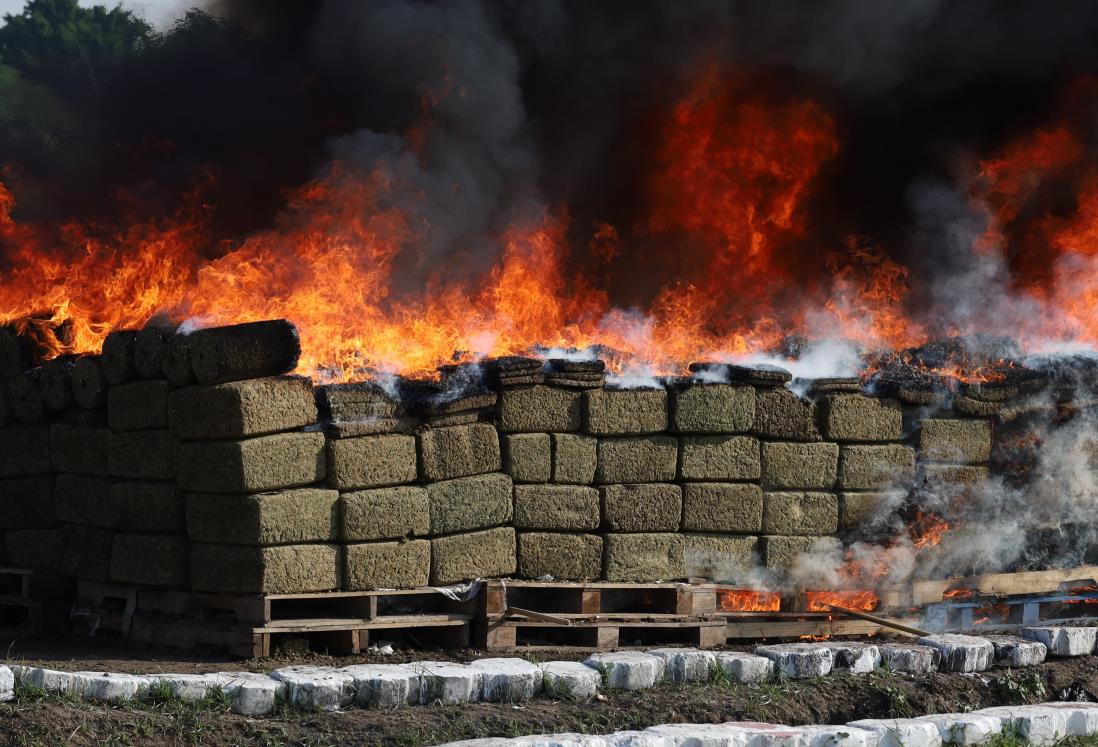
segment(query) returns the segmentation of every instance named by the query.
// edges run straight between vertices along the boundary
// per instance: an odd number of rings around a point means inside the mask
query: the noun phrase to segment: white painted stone
[[[937,634],[916,639],[919,643],[939,649],[941,657],[939,667],[942,671],[970,673],[989,669],[994,664],[994,647],[991,642],[984,638],[958,634]]]
[[[1002,731],[1003,724],[1000,717],[977,712],[965,714],[960,713],[944,714],[932,714],[918,719],[933,722],[938,728],[944,743],[960,745],[976,745],[981,744]]]
[[[983,709],[973,713],[1001,718],[1003,728],[1014,730],[1029,743],[1038,747],[1045,745],[1052,745],[1068,734],[1068,728],[1071,715],[1069,711],[1056,708],[1047,708],[1041,705],[1032,706],[1007,706]]]
[[[738,683],[753,683],[768,680],[775,676],[776,668],[775,662],[766,657],[744,652],[722,652],[716,655],[717,661],[729,678]]]
[[[1070,627],[1036,626],[1023,628],[1020,633],[1023,638],[1044,643],[1050,656],[1071,657],[1087,655],[1094,653],[1098,628],[1092,627]]]
[[[746,747],[755,735],[732,724],[667,724],[650,727],[643,733],[660,739],[662,744],[678,747]]]
[[[834,665],[834,654],[827,645],[820,643],[789,643],[787,644],[761,645],[756,647],[755,654],[770,658],[782,674],[792,678],[808,678],[830,674]]]
[[[940,730],[935,723],[921,719],[867,719],[848,722],[847,726],[863,729],[877,734],[877,747],[941,747],[943,742]]]
[[[53,670],[36,667],[30,667],[24,671],[22,681],[28,685],[41,688],[51,693],[58,694],[82,696],[88,680],[86,675],[72,672]]]
[[[646,653],[624,651],[620,652],[598,653],[591,655],[583,663],[599,672],[604,672],[608,687],[629,690],[650,688],[662,679],[664,667],[663,659]]]
[[[449,662],[423,661],[408,665],[420,675],[420,699],[422,703],[429,704],[438,701],[444,704],[457,704],[477,701],[480,697],[482,689],[482,672],[467,665]]]
[[[540,692],[543,676],[542,670],[538,666],[520,658],[512,657],[482,659],[470,662],[469,666],[481,672],[481,699],[488,702],[513,702],[531,699]]]
[[[421,679],[419,674],[409,666],[380,664],[349,665],[339,670],[353,677],[354,704],[364,707],[377,707],[388,708],[419,703]]]
[[[711,669],[716,666],[716,655],[712,652],[688,648],[658,648],[646,652],[663,660],[664,664],[664,677],[674,682],[706,681],[709,677]]]
[[[882,664],[888,667],[892,671],[922,674],[937,671],[941,655],[937,648],[914,644],[879,644],[878,649],[882,658]]]
[[[878,736],[875,732],[846,725],[811,725],[797,727],[805,736],[805,747],[877,747],[878,741]]]
[[[994,645],[996,664],[1011,667],[1020,667],[1033,666],[1041,663],[1046,659],[1047,647],[1041,642],[1008,635],[990,635],[985,637]]]
[[[534,735],[512,738],[494,737],[459,741],[444,744],[440,747],[606,747],[607,743],[606,738],[600,736],[571,733],[563,733],[548,735]]]
[[[1051,702],[1042,704],[1042,707],[1059,710],[1068,714],[1067,731],[1068,736],[1089,736],[1098,734],[1098,703],[1080,702]]]
[[[604,737],[607,747],[671,747],[674,743],[667,737],[656,734],[647,730],[641,731],[630,730],[612,733]]]
[[[875,671],[880,665],[882,660],[879,649],[876,645],[857,642],[848,642],[836,641],[825,644],[831,649],[834,659],[833,668],[838,669],[846,669],[853,673],[867,673]]]
[[[150,686],[150,679],[145,676],[104,672],[78,672],[74,674],[85,678],[82,694],[85,699],[99,701],[120,701],[131,700],[144,694]]]
[[[286,693],[288,702],[293,707],[308,710],[335,711],[351,703],[355,694],[353,677],[343,671],[328,667],[306,666],[292,666],[275,670],[269,674],[272,679],[286,684],[287,688]]]
[[[158,674],[149,676],[150,686],[164,685],[168,687],[174,697],[186,701],[199,701],[207,697],[214,688],[220,686],[217,676],[209,674],[188,674]]]
[[[22,684],[28,681],[27,679],[31,671],[32,671],[36,668],[28,665],[14,664],[10,664],[8,667],[12,673],[17,683]]]
[[[230,709],[237,714],[251,716],[265,715],[273,712],[280,698],[285,696],[288,687],[285,683],[262,674],[243,671],[232,671],[228,672],[219,672],[212,675],[222,690],[231,700]]]
[[[541,664],[543,675],[543,691],[552,696],[580,700],[589,700],[595,696],[602,682],[600,673],[582,663],[573,661],[552,661]]]
[[[15,675],[11,668],[4,666],[0,666],[0,701],[11,701],[14,697]]]

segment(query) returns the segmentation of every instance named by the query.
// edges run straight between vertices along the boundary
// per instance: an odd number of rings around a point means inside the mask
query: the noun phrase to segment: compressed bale
[[[51,430],[49,426],[33,426],[19,425],[0,429],[0,477],[15,476],[25,476],[48,473],[52,471],[51,460]]]
[[[846,531],[854,531],[873,527],[877,521],[884,520],[898,509],[907,495],[902,491],[873,491],[869,492],[844,492],[839,494],[840,529]]]
[[[106,528],[119,528],[125,519],[121,507],[111,499],[112,480],[106,477],[63,473],[56,476],[54,487],[54,510],[57,521]]]
[[[429,428],[418,434],[417,439],[420,470],[424,479],[432,481],[450,479],[499,471],[501,467],[501,457],[497,431],[492,425],[484,423],[437,428]]]
[[[109,458],[109,472],[112,476],[142,480],[171,480],[175,475],[174,463],[179,443],[169,430],[150,430],[146,431],[115,432],[110,439]]]
[[[509,576],[514,574],[516,569],[516,542],[514,528],[500,527],[494,529],[431,539],[431,567],[430,584],[435,585],[445,585],[478,578]]]
[[[779,572],[789,569],[796,561],[798,557],[810,551],[817,538],[809,536],[769,536],[760,538],[760,547],[764,565],[768,570]]]
[[[97,475],[110,475],[109,459],[113,444],[113,434],[109,429],[57,423],[50,427],[50,441],[51,463],[55,471]]]
[[[684,560],[685,538],[679,533],[648,533],[644,534],[609,534],[605,536],[604,577],[607,581],[667,581],[685,577]]]
[[[341,588],[341,547],[334,544],[303,544],[260,547],[193,543],[191,547],[190,572],[192,591],[256,594],[288,594],[327,591]]]
[[[90,427],[106,427],[108,426],[105,408],[97,410],[87,410],[72,408],[61,413],[61,422],[69,424]]]
[[[896,444],[884,444],[880,445],[843,445],[840,455],[838,485],[841,489],[852,490],[905,487],[911,483],[915,474],[915,453],[912,448]]]
[[[502,454],[503,470],[515,483],[548,483],[552,476],[552,451],[550,435],[542,433],[522,433],[500,435],[500,445]]]
[[[320,433],[286,433],[234,441],[189,442],[181,444],[177,450],[176,479],[182,488],[196,492],[255,493],[307,485],[323,479],[326,471],[324,434]]]
[[[11,409],[10,396],[8,393],[6,380],[0,379],[0,428],[2,428],[15,419]]]
[[[958,492],[971,489],[987,483],[991,478],[990,470],[985,466],[920,464],[918,484],[920,488],[933,492],[940,492],[945,491]]]
[[[40,384],[40,369],[33,369],[22,373],[7,381],[8,401],[14,418],[25,425],[33,425],[41,422],[44,416],[44,404],[42,398]]]
[[[898,402],[857,394],[840,394],[821,398],[817,406],[820,428],[824,438],[835,441],[858,442],[875,442],[897,440],[902,437],[902,414]]]
[[[683,531],[699,532],[758,533],[762,530],[763,494],[760,485],[748,483],[691,483],[683,486]]]
[[[193,541],[214,544],[269,545],[335,541],[337,536],[339,495],[337,491],[319,488],[300,488],[253,494],[228,494],[193,493],[186,496],[186,523],[189,536]]]
[[[783,488],[830,488],[834,486],[838,474],[839,447],[836,443],[816,442],[771,442],[762,444],[762,483],[768,487]]]
[[[429,580],[431,564],[431,543],[426,540],[412,540],[399,542],[348,543],[344,548],[343,575],[344,589],[350,591],[377,589],[399,589],[426,586]]]
[[[518,575],[531,580],[549,576],[553,579],[579,581],[600,579],[602,570],[603,540],[600,535],[540,532],[519,532],[517,536]]]
[[[0,529],[9,529],[47,527],[53,526],[55,519],[54,497],[53,492],[54,480],[52,476],[27,477],[29,478],[0,479]]]
[[[134,345],[137,333],[129,330],[120,330],[109,333],[105,338],[101,354],[101,365],[105,376],[109,384],[118,385],[137,378],[138,374],[134,361]]]
[[[669,437],[651,436],[638,437],[600,438],[597,442],[597,459],[595,483],[620,483],[670,482],[675,479],[678,453],[677,440]]]
[[[602,436],[658,433],[667,430],[668,423],[667,410],[667,394],[665,389],[641,389],[619,390],[597,389],[586,392],[583,400],[585,432],[593,435]]]
[[[575,434],[555,433],[551,435],[552,453],[552,480],[557,483],[578,484],[591,484],[594,480],[597,463],[597,440],[593,437]]]
[[[753,426],[754,432],[761,437],[779,440],[806,441],[817,441],[822,439],[816,424],[815,404],[809,400],[803,399],[784,387],[773,387],[758,390],[756,394],[755,418]]]
[[[131,583],[163,587],[182,587],[189,583],[189,544],[186,537],[182,535],[136,533],[117,533],[112,544],[110,570],[111,581],[117,583]]]
[[[72,369],[76,361],[76,356],[67,355],[54,358],[43,363],[40,370],[39,383],[43,405],[50,410],[58,411],[73,407],[75,403],[72,382]]]
[[[113,431],[163,430],[168,428],[168,399],[170,386],[168,382],[163,380],[138,380],[129,383],[110,387],[107,397],[107,407],[108,423]]]
[[[764,497],[763,532],[776,535],[809,535],[830,534],[838,531],[838,498],[834,493],[790,491],[791,492],[767,492]]]
[[[343,542],[366,541],[428,535],[430,531],[430,509],[427,489],[417,486],[398,486],[394,487],[354,491],[342,494],[340,498],[340,526],[339,537]]]
[[[736,582],[742,580],[755,565],[756,555],[758,551],[758,539],[753,536],[733,536],[721,534],[684,534],[684,573],[687,577],[709,579],[716,582]]]
[[[756,396],[755,389],[750,386],[734,386],[723,384],[692,383],[672,390],[670,404],[672,430],[682,433],[741,433],[751,430],[755,418]]]
[[[72,371],[72,383],[73,395],[76,405],[87,410],[101,409],[106,403],[108,387],[106,379],[102,369],[99,356],[82,356],[74,365]]]
[[[515,485],[514,490],[514,526],[521,529],[576,530],[596,530],[600,525],[599,492],[593,488],[580,486],[543,484],[539,485]]]
[[[445,534],[491,527],[509,522],[512,517],[512,482],[508,476],[498,473],[460,478],[433,483],[427,486],[430,518],[430,530],[432,534]]]
[[[190,335],[188,342],[191,366],[199,384],[218,384],[233,381],[274,376],[292,371],[297,365],[301,350],[297,328],[287,320],[279,319],[198,330]]]
[[[317,422],[318,413],[311,380],[298,376],[278,376],[259,379],[232,382],[211,386],[190,386],[171,392],[167,399],[167,411],[170,428],[178,438],[192,440],[232,439],[267,434],[296,429]]]
[[[952,419],[923,419],[920,424],[918,439],[921,460],[928,462],[939,462],[957,464],[974,464],[989,461],[991,453],[991,431],[990,422],[986,420]]]
[[[66,575],[90,581],[107,582],[111,581],[111,556],[115,531],[108,529],[70,524],[66,524],[61,527],[59,534],[59,546],[60,554],[57,562],[60,571]]]
[[[173,386],[182,387],[194,384],[196,380],[190,358],[190,335],[177,333],[169,339],[162,363],[162,372],[164,376]]]
[[[761,471],[759,440],[750,436],[722,435],[718,436],[688,436],[682,438],[679,477],[684,480],[714,481],[719,480],[759,480]]]
[[[656,532],[677,531],[680,525],[683,508],[682,488],[678,485],[662,483],[624,484],[603,486],[598,490],[601,495],[604,522],[609,531],[624,532]]]
[[[533,386],[507,387],[501,391],[499,399],[499,419],[498,426],[500,432],[574,432],[581,429],[583,391],[538,385]]]
[[[5,542],[7,562],[14,566],[47,571],[60,570],[60,532],[56,529],[18,529],[5,532]]]
[[[11,379],[21,374],[32,366],[31,347],[27,340],[17,333],[15,329],[9,326],[0,327],[0,379]]]
[[[416,443],[414,436],[391,434],[334,440],[328,443],[328,481],[330,486],[343,490],[389,486],[412,482],[417,479]]]
[[[164,360],[166,356],[169,342],[174,332],[173,327],[155,326],[144,328],[136,333],[133,345],[133,356],[134,366],[138,375],[147,379],[154,379],[162,376]]]
[[[109,503],[112,513],[118,516],[118,523],[114,525],[118,529],[135,532],[181,534],[186,531],[185,503],[183,493],[173,481],[129,480],[114,480],[109,487]]]

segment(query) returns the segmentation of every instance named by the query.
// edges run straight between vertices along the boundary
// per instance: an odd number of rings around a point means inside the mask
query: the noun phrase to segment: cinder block
[[[51,431],[50,426],[39,425],[35,426],[9,426],[0,429],[0,477],[26,476],[49,473],[57,468],[51,464]],[[105,473],[105,462],[101,473]]]
[[[839,525],[841,530],[848,531],[871,528],[879,521],[883,521],[901,505],[908,493],[900,491],[876,491],[872,492],[844,492],[839,494]]]
[[[185,505],[183,493],[173,481],[143,481],[117,480],[111,482],[109,494],[110,514],[117,517],[117,523],[110,525],[117,529],[128,531],[173,534],[184,534],[186,530]]]
[[[765,493],[763,520],[763,531],[768,534],[797,535],[814,535],[835,533],[838,529],[838,499],[834,493],[795,491],[797,492],[769,492]]]
[[[896,444],[884,444],[880,445],[845,445],[841,448],[838,485],[841,489],[850,490],[892,488],[905,488],[912,483],[915,473],[915,453],[912,448]]]
[[[762,483],[768,487],[775,488],[828,489],[833,488],[837,477],[839,454],[839,447],[836,443],[818,442],[763,442],[762,447]]]
[[[55,522],[54,495],[54,479],[50,475],[26,478],[6,479],[0,480],[0,529],[10,529],[44,527],[52,527]]]
[[[551,435],[553,459],[553,469],[552,480],[557,483],[578,484],[590,484],[594,481],[597,463],[597,440],[593,437],[575,434],[555,433]]]
[[[680,528],[683,506],[682,488],[678,485],[665,483],[643,483],[637,484],[607,485],[600,488],[603,518],[606,526],[611,532],[675,532]]]
[[[60,530],[55,548],[59,553],[59,557],[53,562],[63,574],[90,581],[107,582],[111,581],[111,558],[114,535],[113,530],[69,524],[64,524]],[[9,535],[9,554],[11,542]]]
[[[254,494],[229,494],[191,493],[186,498],[186,511],[189,536],[196,542],[215,544],[268,545],[334,541],[337,536],[338,491],[318,488],[301,488]]]
[[[343,581],[345,590],[354,591],[381,588],[403,589],[424,586],[428,583],[431,564],[431,543],[426,540],[412,540],[408,541],[357,543],[349,543],[344,548]]]
[[[686,386],[674,388],[671,392],[670,406],[671,412],[671,428],[678,433],[744,433],[749,431],[754,423],[756,403],[755,389],[750,386],[734,386],[723,384],[692,383]]]
[[[544,484],[546,485],[518,485],[514,487],[514,526],[520,529],[572,530],[589,530],[598,529],[600,524],[600,508],[599,491],[594,488],[581,486]]]
[[[885,400],[860,394],[840,394],[824,397],[818,402],[817,409],[822,436],[828,440],[847,442],[877,442],[899,440],[902,435],[902,413],[898,403],[893,400]]]
[[[987,462],[990,458],[991,448],[991,429],[989,420],[967,419],[923,419],[920,424],[918,439],[921,460],[928,462],[936,462],[956,464],[971,464]]]
[[[731,480],[759,480],[761,471],[759,440],[750,436],[727,435],[723,436],[683,436],[681,447],[680,478],[684,480],[714,481]]]
[[[500,433],[519,432],[574,432],[580,430],[582,419],[582,391],[541,385],[506,387],[499,394],[499,429]]]
[[[603,484],[618,483],[669,482],[675,479],[678,454],[677,440],[669,437],[649,436],[645,437],[598,438],[595,482]]]
[[[690,483],[683,486],[683,521],[682,526],[685,531],[705,532],[758,533],[762,530],[763,494],[759,485],[751,483]]]
[[[367,541],[428,535],[430,528],[430,510],[427,490],[419,486],[398,486],[394,487],[349,492],[341,495],[340,526],[339,536],[342,541]]]
[[[783,387],[759,388],[756,393],[755,418],[753,428],[754,433],[765,439],[801,441],[817,441],[822,439],[816,424],[815,404],[809,400],[800,398],[790,390]]]
[[[525,433],[521,434],[506,434],[499,436],[503,462],[503,471],[517,483],[548,483],[552,477],[552,451],[550,435],[543,433]],[[592,440],[592,472],[594,446]]]
[[[444,480],[499,471],[502,466],[498,436],[495,428],[486,422],[467,425],[425,429],[417,436],[421,472],[424,478],[431,481]]]
[[[633,389],[625,390],[595,389],[586,392],[583,400],[585,429],[587,433],[599,436],[625,435],[657,433],[667,430],[668,423],[667,410],[667,394],[665,389]]]
[[[720,534],[684,534],[684,570],[687,577],[705,578],[718,582],[735,582],[744,579],[749,571],[754,567],[758,550],[758,538],[751,536],[740,536]]]
[[[664,581],[685,578],[684,561],[685,541],[683,535],[674,533],[649,533],[645,534],[609,534],[605,536],[604,578],[608,581]]]
[[[547,575],[560,580],[598,580],[602,575],[603,538],[594,534],[550,533],[546,532],[519,532],[517,536],[518,564],[518,575],[533,580]]]
[[[111,581],[117,583],[131,583],[163,587],[187,587],[189,576],[189,543],[186,536],[176,535],[119,532],[115,534],[111,551],[110,572]]]
[[[115,431],[154,430],[165,430],[168,426],[168,395],[171,385],[165,380],[141,380],[112,386],[107,391],[107,417],[110,428]]]
[[[494,529],[431,539],[431,585],[445,585],[478,578],[506,576],[514,574],[516,569],[516,542],[514,528],[500,527]]]
[[[199,385],[182,388],[171,393],[168,398],[168,413],[171,430],[179,439],[200,440],[236,439],[293,430],[316,422],[318,414],[311,381],[302,376],[278,376],[240,381],[210,386]]]
[[[50,446],[47,450],[51,457],[51,463],[54,471],[96,475],[110,475],[109,457],[112,446],[113,433],[107,428],[99,428],[61,423],[56,423],[50,427]]]
[[[414,482],[417,478],[417,466],[415,438],[409,435],[390,434],[333,440],[328,443],[328,482],[330,486],[343,490],[389,486]]]
[[[192,543],[191,548],[191,585],[193,591],[257,594],[303,593],[335,590],[341,587],[341,548],[334,544],[309,544],[256,547]]]
[[[430,518],[431,534],[447,534],[496,526],[509,522],[512,517],[512,483],[508,476],[498,473],[461,478],[434,483],[427,486]]]
[[[168,430],[149,430],[114,433],[110,440],[109,458],[108,465],[110,474],[117,477],[141,480],[172,480],[175,476],[174,463],[179,443]]]
[[[789,569],[800,556],[809,552],[817,538],[810,536],[766,536],[760,538],[760,546],[765,567],[770,571],[781,572]]]
[[[270,435],[235,441],[185,442],[177,450],[177,482],[186,490],[197,492],[249,493],[270,491],[311,484],[324,479],[326,471],[324,437],[322,433],[309,432]],[[332,444],[348,443],[337,441]]]

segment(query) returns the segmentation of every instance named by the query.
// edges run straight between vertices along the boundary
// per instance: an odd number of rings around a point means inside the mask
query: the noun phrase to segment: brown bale
[[[190,386],[171,392],[167,399],[168,420],[172,431],[178,438],[196,440],[230,439],[267,434],[296,429],[317,422],[318,413],[311,381],[307,378],[298,376],[279,376],[233,382],[212,386]]]
[[[162,372],[164,376],[173,386],[180,387],[188,386],[195,383],[196,379],[190,358],[190,335],[178,333],[169,338],[162,362]]]
[[[430,533],[430,507],[427,489],[419,486],[398,486],[393,487],[344,492],[340,497],[339,539],[345,542],[366,541],[401,538],[411,536],[423,536]]]
[[[683,530],[701,532],[756,533],[762,530],[763,494],[760,486],[752,483],[690,483],[683,486]]]
[[[522,434],[501,434],[500,441],[503,469],[516,483],[546,483],[552,478],[552,449],[550,435],[543,433],[526,433]]]
[[[114,535],[114,530],[70,524],[66,524],[61,527],[59,535],[59,555],[57,559],[58,568],[63,574],[90,581],[107,582],[111,580],[111,557]]]
[[[290,372],[296,367],[301,352],[299,335],[295,326],[287,320],[279,319],[198,330],[190,334],[189,345],[191,366],[199,383],[208,385],[273,376]]]
[[[605,485],[599,488],[604,524],[611,532],[653,532],[676,531],[680,528],[683,506],[682,488],[678,485],[662,483]]]
[[[681,433],[745,433],[751,429],[755,418],[756,394],[754,387],[722,384],[692,383],[672,389],[670,404],[672,430]]]
[[[8,529],[50,527],[55,524],[55,514],[53,488],[54,480],[51,476],[31,477],[0,480],[0,529]]]
[[[761,472],[759,440],[751,436],[721,435],[717,436],[686,436],[681,439],[681,458],[679,474],[682,480],[714,481],[733,480],[759,480]]]
[[[233,441],[213,441],[185,442],[177,448],[176,481],[186,490],[195,492],[256,493],[312,484],[324,479],[326,471],[324,434],[315,432],[277,434]]]
[[[499,432],[574,432],[580,430],[582,422],[582,402],[583,392],[579,390],[551,387],[543,385],[507,387],[499,395]]]
[[[589,581],[600,579],[602,571],[603,541],[600,535],[544,532],[518,532],[517,537],[517,571],[519,576],[530,579],[536,579],[549,576],[556,580]]]
[[[838,529],[838,497],[832,493],[799,491],[787,491],[785,492],[767,492],[764,497],[763,532],[776,535],[814,535],[835,533]]]
[[[170,339],[174,332],[174,328],[161,326],[150,326],[138,331],[135,337],[133,348],[133,359],[135,368],[138,374],[147,379],[154,379],[163,376],[163,367]]]
[[[430,584],[435,585],[446,585],[479,578],[509,576],[515,573],[517,563],[515,530],[509,526],[431,539],[431,567]]]
[[[514,490],[514,525],[521,529],[572,530],[587,530],[598,529],[600,522],[600,505],[599,492],[593,488],[580,486],[540,484],[536,485],[515,485]]]
[[[990,471],[987,466],[919,464],[919,487],[924,490],[951,495],[960,495],[979,486],[987,484],[990,479]]]
[[[920,424],[918,439],[920,457],[923,461],[959,464],[974,464],[989,461],[991,453],[991,430],[989,421],[974,419],[923,419]]]
[[[820,442],[763,442],[762,447],[762,483],[768,487],[779,488],[820,488],[829,489],[833,487],[838,477],[839,447],[836,443]]]
[[[185,503],[183,493],[173,481],[127,480],[117,480],[110,483],[109,502],[120,518],[116,528],[124,531],[174,534],[183,534],[186,530]]]
[[[893,514],[902,503],[907,494],[901,491],[873,491],[871,492],[844,492],[839,494],[840,529],[844,531],[855,531],[871,527],[875,518],[884,519]]]
[[[817,538],[810,536],[768,536],[759,538],[762,552],[763,562],[767,569],[774,572],[781,572],[790,568],[800,556],[810,551]]]
[[[468,425],[426,429],[417,435],[417,440],[421,475],[426,481],[444,480],[499,471],[501,467],[501,458],[497,431],[491,424],[479,423]]]
[[[597,440],[593,437],[576,434],[555,434],[550,434],[552,450],[552,480],[557,483],[576,484],[591,484],[594,480],[597,463]]]
[[[684,534],[684,575],[693,578],[703,578],[718,582],[741,582],[755,565],[755,557],[758,550],[758,538],[753,536],[731,536],[723,534]]]
[[[109,461],[114,434],[108,429],[57,423],[50,427],[51,455],[51,463],[55,471],[97,475],[111,475]]]
[[[194,493],[187,495],[185,500],[187,533],[193,541],[214,544],[269,545],[335,541],[337,537],[339,495],[337,491],[318,488],[300,488],[255,494],[225,494]]]
[[[338,544],[303,544],[257,547],[192,543],[190,561],[191,588],[195,591],[252,594],[291,594],[337,590],[341,587],[342,551]]]
[[[816,406],[812,401],[800,398],[790,390],[783,387],[760,388],[756,394],[756,405],[753,431],[760,437],[778,440],[807,441],[817,441],[822,439],[816,424]]]
[[[54,358],[43,363],[40,370],[39,383],[43,405],[50,410],[58,411],[73,407],[75,403],[72,381],[72,371],[77,356],[65,355]]]
[[[43,425],[39,426],[19,425],[0,429],[0,477],[27,476],[52,472],[51,459],[51,442],[50,427]]]
[[[81,357],[74,365],[72,371],[72,382],[73,396],[77,406],[86,410],[97,410],[105,407],[108,385],[98,356],[90,355]]]
[[[168,398],[170,387],[169,382],[162,380],[137,380],[126,384],[110,387],[107,397],[107,407],[108,423],[113,431],[163,430],[168,427]]]
[[[54,511],[57,521],[106,528],[119,528],[123,522],[123,516],[118,505],[112,502],[110,494],[112,482],[108,477],[61,473],[56,476],[54,487]]]
[[[190,544],[184,535],[136,533],[117,533],[114,537],[111,551],[110,574],[111,581],[117,583],[130,583],[161,587],[184,587],[188,585]]]
[[[44,414],[44,404],[42,398],[40,384],[40,369],[32,369],[21,373],[7,382],[8,399],[11,410],[16,419],[20,422],[27,425],[33,425],[42,421]]]
[[[130,330],[119,330],[109,333],[105,338],[101,355],[101,365],[105,376],[109,384],[116,385],[138,378],[138,374],[134,361],[134,348],[137,332]]]
[[[843,445],[840,455],[838,487],[847,490],[873,489],[899,487],[908,487],[914,478],[916,462],[915,453],[912,448],[896,444],[881,444],[877,445]]]
[[[604,578],[608,581],[624,581],[647,582],[675,580],[685,577],[684,558],[685,540],[683,535],[675,533],[646,533],[642,534],[607,534],[604,539]]]
[[[46,571],[60,570],[60,553],[61,545],[59,529],[26,529],[10,530],[5,533],[5,542],[7,562],[14,566]]]
[[[668,423],[667,408],[667,391],[661,388],[621,390],[597,389],[586,392],[583,398],[584,423],[586,432],[593,435],[603,436],[657,433],[667,430]]]
[[[431,564],[431,543],[426,540],[351,543],[344,546],[343,563],[343,588],[348,591],[379,589],[404,589],[426,586],[429,580]]]
[[[334,440],[328,442],[328,481],[331,486],[342,490],[381,487],[414,482],[418,476],[415,437],[408,435],[393,434]]]
[[[902,413],[898,403],[892,400],[885,400],[860,394],[839,394],[824,397],[818,402],[817,409],[820,430],[825,438],[832,441],[859,442],[880,442],[900,439],[902,435]]]
[[[460,478],[433,483],[427,486],[430,515],[431,534],[446,534],[496,526],[511,521],[513,508],[512,497],[512,484],[509,477],[499,473]]]
[[[178,440],[168,430],[150,430],[146,431],[116,432],[111,436],[109,451],[109,475],[138,480],[172,480],[175,476],[175,459],[179,446]]]
[[[599,438],[597,442],[597,459],[595,482],[603,484],[665,482],[675,480],[678,457],[678,444],[676,438],[657,436],[635,437]]]

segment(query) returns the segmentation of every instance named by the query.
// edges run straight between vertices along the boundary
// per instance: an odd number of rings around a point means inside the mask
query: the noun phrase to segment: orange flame
[[[780,610],[781,597],[780,592],[756,590],[723,590],[717,590],[717,608],[722,611],[747,612],[768,612]]]
[[[850,609],[869,612],[875,610],[879,604],[880,598],[876,592],[869,590],[841,590],[839,591],[805,591],[807,610],[811,612],[828,612],[832,611],[825,605],[830,604]]]

